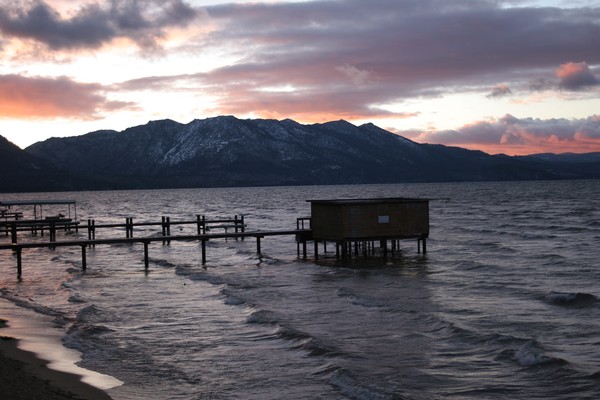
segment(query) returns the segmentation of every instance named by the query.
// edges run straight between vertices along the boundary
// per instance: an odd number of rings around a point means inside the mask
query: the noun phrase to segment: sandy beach
[[[101,400],[108,400],[112,398],[99,389],[81,382],[79,376],[57,371],[47,368],[47,362],[38,358],[34,354],[20,350],[18,346],[18,340],[8,337],[0,336],[0,397],[7,399],[20,400],[43,399],[47,400],[70,399]]]

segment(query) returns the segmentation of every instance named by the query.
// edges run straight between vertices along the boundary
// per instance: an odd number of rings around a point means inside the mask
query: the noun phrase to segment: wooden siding
[[[394,198],[389,199],[323,200],[311,200],[311,225],[313,232],[313,237],[317,240],[344,240],[378,238],[396,238],[422,236],[427,237],[429,233],[429,202],[425,199]]]

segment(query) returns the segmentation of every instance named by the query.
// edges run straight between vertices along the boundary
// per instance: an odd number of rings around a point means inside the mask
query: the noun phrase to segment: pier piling
[[[84,272],[87,268],[86,251],[86,246],[87,245],[81,245],[82,264],[82,269]]]

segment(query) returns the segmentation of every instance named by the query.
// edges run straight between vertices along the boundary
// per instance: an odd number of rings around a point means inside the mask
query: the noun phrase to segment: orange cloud
[[[109,101],[102,93],[103,89],[101,85],[79,83],[65,77],[54,78],[34,77],[26,77],[18,75],[0,75],[0,117],[9,118],[53,118],[58,117],[92,119],[97,118],[98,112],[118,109],[131,106],[131,103]]]

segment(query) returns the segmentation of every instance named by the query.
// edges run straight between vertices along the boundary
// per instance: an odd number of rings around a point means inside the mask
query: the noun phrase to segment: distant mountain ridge
[[[580,163],[577,155],[566,161],[559,156],[541,155],[524,157],[494,156],[482,152],[438,145],[420,144],[370,124],[356,126],[343,120],[311,125],[304,125],[289,119],[279,121],[264,119],[242,120],[231,116],[197,119],[186,125],[170,120],[154,121],[122,131],[103,130],[76,137],[53,138],[33,144],[20,153],[22,159],[36,160],[45,166],[41,171],[54,171],[69,177],[72,189],[125,189],[236,186],[293,185],[462,181],[600,178],[600,171],[593,156],[582,156]],[[2,192],[12,191],[9,184],[1,188]],[[0,145],[0,157],[4,150]]]
[[[80,190],[85,188],[85,182],[80,180],[75,176],[58,168],[54,167],[43,159],[27,153],[0,135],[0,192],[28,192],[35,191]]]

